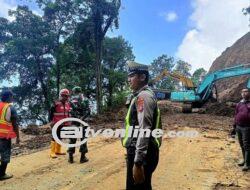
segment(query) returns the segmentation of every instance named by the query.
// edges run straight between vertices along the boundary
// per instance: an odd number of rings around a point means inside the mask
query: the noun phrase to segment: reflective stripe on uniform
[[[0,124],[4,124],[12,126],[11,125],[13,124],[4,120],[0,120]]]
[[[5,103],[7,104],[3,107],[2,112],[2,114],[0,120],[3,120],[4,122],[6,115],[7,109],[9,106],[9,104]]]
[[[125,148],[128,138],[128,136],[129,128],[134,126],[130,126],[130,114],[132,106],[137,98],[138,97],[134,97],[131,102],[126,116],[125,121],[125,136],[123,140],[123,143],[122,143]]]
[[[16,133],[14,132],[13,127],[11,122],[6,121],[6,117],[7,111],[10,105],[9,103],[2,103],[1,101],[1,107],[2,109],[0,111],[0,137],[3,138],[9,139],[10,138],[14,138],[16,137]]]
[[[2,112],[0,119],[0,124],[3,124],[10,125],[11,127],[12,123],[7,121],[6,122],[6,117],[5,119],[7,112],[8,107],[9,109],[10,104],[7,104],[3,107]]]
[[[3,133],[9,133],[9,130],[7,129],[0,129],[0,132]]]
[[[157,116],[156,125],[156,129],[159,129],[160,127],[160,117],[161,117],[160,113],[160,109],[158,107],[157,110]],[[154,138],[159,148],[161,145],[161,144],[158,138]]]
[[[69,113],[70,112],[59,113],[55,112],[54,114],[53,112],[53,115],[60,116],[68,115]]]

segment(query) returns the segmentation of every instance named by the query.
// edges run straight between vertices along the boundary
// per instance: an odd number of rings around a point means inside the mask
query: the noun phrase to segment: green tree
[[[92,29],[88,22],[82,22],[84,23],[79,23],[74,33],[62,44],[61,43],[58,59],[59,65],[60,63],[62,73],[61,78],[61,85],[70,89],[76,85],[80,86],[84,89],[84,93],[88,96],[92,96],[95,97],[95,69],[93,65],[94,61],[95,61],[94,56],[93,34]]]
[[[185,76],[186,77],[191,77],[191,72],[190,74],[191,70],[191,64],[188,63],[184,61],[180,60],[178,60],[175,67],[174,71],[175,71]]]
[[[55,62],[55,68],[54,68],[56,80],[56,84],[57,94],[59,94],[60,87],[61,81],[61,76],[62,74],[60,62],[58,62],[60,51],[60,46],[63,40],[65,40],[69,34],[73,33],[78,22],[85,16],[85,12],[86,6],[80,6],[82,5],[81,1],[69,0],[37,0],[37,2],[40,7],[44,12],[43,19],[47,22],[50,27],[51,32],[52,32],[56,35],[55,42],[54,50],[53,54]]]
[[[170,71],[170,73],[173,69],[175,64],[174,63],[174,58],[169,56],[165,54],[163,54],[157,58],[151,63],[150,70],[150,75],[152,79],[156,78],[158,76],[165,70]],[[173,90],[174,88],[174,81],[171,77],[167,76],[163,78],[155,83],[154,86],[157,88]]]
[[[109,107],[113,106],[113,100],[114,92],[117,94],[122,91],[127,79],[126,68],[126,62],[129,60],[134,60],[134,56],[133,54],[131,45],[123,38],[120,35],[119,37],[111,38],[107,37],[104,39],[103,54],[103,86],[108,98],[107,99],[107,106]]]
[[[101,106],[102,90],[101,85],[102,87],[101,76],[102,71],[101,66],[102,55],[103,41],[105,36],[109,28],[115,27],[118,28],[118,19],[119,11],[121,4],[121,0],[86,0],[86,4],[88,5],[90,11],[89,14],[89,19],[92,21],[94,30],[94,39],[95,55],[95,59],[96,81],[96,95],[97,109],[97,113],[101,113]]]
[[[49,0],[37,0],[43,9],[45,14],[44,17],[50,24],[53,28],[54,31],[57,36],[57,44],[54,55],[56,63],[56,75],[57,90],[58,92],[62,73],[61,69],[61,65],[57,62],[59,54],[58,52],[60,48],[60,40],[68,35],[68,31],[73,30],[77,23],[84,23],[91,29],[93,34],[95,66],[96,76],[96,94],[97,108],[98,114],[101,110],[101,95],[102,91],[101,84],[101,69],[102,51],[103,41],[108,29],[114,27],[112,26],[118,27],[118,17],[120,5],[121,4],[120,0],[77,0],[79,1],[69,0],[64,1],[56,0],[55,1]]]
[[[45,116],[49,109],[51,100],[50,91],[48,86],[49,78],[49,71],[52,66],[53,62],[52,54],[54,46],[54,41],[55,37],[54,33],[50,31],[50,26],[39,16],[34,14],[25,6],[18,6],[16,10],[13,10],[8,13],[16,19],[10,22],[3,18],[0,19],[1,25],[0,39],[1,39],[0,64],[1,80],[8,79],[12,76],[18,75],[20,84],[16,89],[18,93],[18,97],[17,99],[20,105],[20,108],[24,108],[28,113],[25,115],[32,115],[44,122],[46,118],[38,117],[38,115]],[[33,116],[29,119],[35,118]]]
[[[200,68],[198,69],[194,72],[192,76],[192,80],[196,86],[198,85],[201,80],[207,73],[207,72],[204,68]]]

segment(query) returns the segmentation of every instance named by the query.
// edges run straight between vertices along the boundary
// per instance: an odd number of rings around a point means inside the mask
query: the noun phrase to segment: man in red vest
[[[9,179],[13,177],[14,176],[10,174],[6,174],[6,172],[7,166],[10,161],[11,153],[11,140],[12,138],[16,138],[16,142],[18,145],[20,141],[19,138],[19,128],[17,122],[17,113],[13,106],[12,105],[13,97],[13,93],[9,90],[4,90],[1,95],[0,110],[0,154],[1,158],[0,173],[0,180],[4,180]]]
[[[59,100],[57,100],[51,108],[49,118],[50,122],[51,120],[51,125],[52,127],[59,121],[65,118],[66,118],[70,117],[70,113],[71,107],[69,101],[69,99],[70,93],[68,89],[62,89],[59,94]],[[62,145],[58,144],[52,137],[51,146],[50,157],[52,158],[56,158],[57,156],[55,155],[65,155],[66,153],[62,151],[61,146]],[[65,126],[69,126],[71,124],[68,122],[66,122],[64,123],[58,127],[57,134],[58,138],[60,138],[60,129]]]

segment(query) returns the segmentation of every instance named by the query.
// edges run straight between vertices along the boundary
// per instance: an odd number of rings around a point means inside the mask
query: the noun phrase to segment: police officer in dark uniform
[[[83,120],[90,116],[90,112],[89,103],[87,98],[83,96],[81,87],[77,86],[72,89],[73,93],[73,94],[71,97],[71,101],[70,101],[72,109],[71,112],[72,117],[77,118]],[[79,151],[81,154],[80,163],[83,163],[88,161],[88,157],[87,159],[86,155],[87,151],[88,153],[87,142],[80,146],[80,150]],[[73,163],[74,161],[73,156],[75,152],[75,147],[72,147],[68,149],[69,157],[68,161],[69,163]],[[70,144],[75,144],[77,140],[72,138],[71,140],[70,138]],[[81,124],[77,122],[73,122],[72,124],[76,126],[81,126]],[[85,130],[84,128],[84,132],[83,136],[85,136]],[[82,140],[86,139],[85,138],[85,137],[81,139]]]
[[[161,137],[156,138],[152,136],[151,132],[155,129],[161,130],[160,110],[158,109],[157,102],[154,92],[148,87],[149,74],[147,66],[134,62],[128,62],[128,69],[129,70],[128,77],[128,82],[133,93],[129,106],[128,111],[125,122],[126,131],[125,136],[122,140],[123,145],[127,150],[127,169],[126,190],[151,190],[152,188],[151,181],[152,175],[156,168],[158,163],[159,157],[159,148],[161,144]],[[145,136],[135,135],[135,129],[141,129],[149,131],[150,133],[149,137]]]

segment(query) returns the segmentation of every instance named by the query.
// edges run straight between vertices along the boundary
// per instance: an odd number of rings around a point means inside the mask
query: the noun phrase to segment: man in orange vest
[[[17,113],[13,106],[12,105],[13,97],[13,93],[9,90],[4,90],[1,95],[0,110],[0,153],[1,157],[0,174],[0,180],[4,180],[12,178],[14,176],[11,174],[6,174],[6,172],[7,166],[10,161],[11,153],[11,140],[12,138],[16,138],[16,142],[18,145],[20,141],[19,136],[19,128],[17,122]]]
[[[50,112],[49,119],[51,121],[51,125],[53,128],[54,124],[63,119],[66,118],[70,117],[70,113],[71,107],[69,101],[69,99],[70,93],[68,89],[62,89],[59,94],[59,100],[57,100],[51,108]],[[63,152],[61,148],[61,145],[59,144],[52,138],[51,145],[50,157],[52,158],[56,158],[57,156],[55,155],[65,155],[66,153],[67,152]],[[65,126],[68,126],[72,123],[66,122],[64,123],[58,127],[57,134],[58,138],[60,138],[60,129]]]

